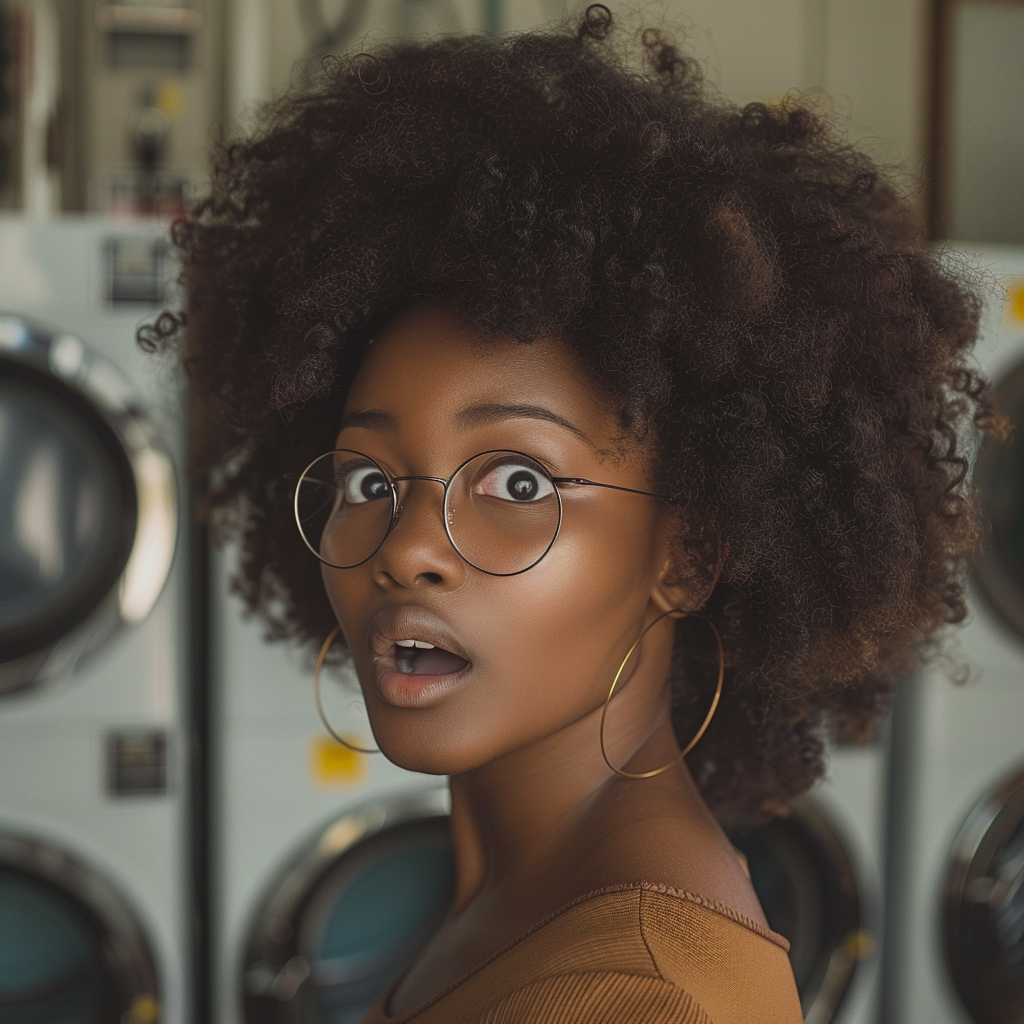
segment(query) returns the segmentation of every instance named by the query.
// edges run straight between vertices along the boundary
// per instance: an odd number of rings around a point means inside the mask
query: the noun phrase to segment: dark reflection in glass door
[[[1014,430],[1014,439],[1009,443],[987,439],[983,442],[974,473],[974,481],[982,496],[986,533],[983,551],[975,566],[975,577],[983,593],[995,610],[1011,628],[1024,638],[1024,432],[1024,363],[1009,374],[995,391],[1000,407],[1010,417]]]

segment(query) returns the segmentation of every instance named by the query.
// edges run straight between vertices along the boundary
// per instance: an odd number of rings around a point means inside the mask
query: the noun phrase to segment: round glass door
[[[146,943],[132,917],[106,882],[78,861],[49,845],[7,836],[0,836],[0,1022],[15,1024],[158,1024],[160,1013],[153,963]]]
[[[444,791],[431,791],[400,806],[353,812],[330,824],[275,885],[255,927],[246,962],[243,997],[247,1024],[300,1021],[310,1024],[358,1024],[386,988],[435,933],[452,903],[454,888],[454,864]]]
[[[1024,770],[1018,771],[984,794],[967,816],[954,843],[946,879],[943,917],[946,955],[954,985],[972,1020],[980,1024],[1019,1024],[1024,1018]]]
[[[1024,434],[1024,363],[1008,374],[995,390],[1002,411],[1010,418],[1014,428],[1014,439],[1008,444],[986,437],[982,443],[974,471],[974,480],[983,498],[985,519],[990,526],[981,555],[974,566],[975,577],[983,593],[995,610],[1018,635],[1024,637]]]
[[[0,875],[0,1018],[5,1021],[80,1024],[109,1020],[113,1016],[112,997],[108,978],[104,977],[95,930],[85,916],[59,892],[27,876],[8,873]]]
[[[69,388],[11,361],[0,358],[0,661],[12,661],[48,647],[82,622],[96,609],[123,573],[132,549],[136,528],[136,492],[130,464],[113,430]]]
[[[771,928],[786,937],[791,943],[790,956],[805,1020],[825,1024],[835,1019],[850,988],[859,961],[874,950],[874,940],[865,928],[863,891],[846,844],[835,824],[812,799],[802,798],[791,803],[788,817],[780,817],[749,832],[732,835],[732,841],[747,858],[752,882]]]
[[[57,332],[25,318],[0,312],[0,696],[70,673],[121,628],[143,622],[160,595],[172,566],[177,532],[176,489],[173,462],[134,387],[118,366],[71,334]]]

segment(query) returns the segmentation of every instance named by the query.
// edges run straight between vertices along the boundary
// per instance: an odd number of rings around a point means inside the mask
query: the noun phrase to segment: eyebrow
[[[392,415],[383,411],[373,410],[346,413],[343,417],[340,424],[339,431],[351,427],[390,432],[394,432],[397,428],[397,419]]]
[[[509,419],[522,418],[534,419],[556,424],[571,432],[591,447],[595,447],[594,443],[584,431],[563,417],[544,407],[526,404],[512,404],[486,403],[469,407],[460,411],[455,417],[457,425],[463,428],[486,425]]]
[[[596,447],[594,443],[582,429],[558,414],[542,406],[523,404],[484,403],[468,407],[460,411],[455,418],[456,425],[462,430],[478,426],[488,425],[509,419],[526,418],[549,422],[568,430],[592,448]],[[347,413],[343,416],[339,429],[353,427],[394,433],[398,426],[396,417],[389,413],[378,410],[366,410]]]

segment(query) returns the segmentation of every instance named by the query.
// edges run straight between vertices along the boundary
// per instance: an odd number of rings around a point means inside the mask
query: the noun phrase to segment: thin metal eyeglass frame
[[[308,549],[323,563],[333,568],[342,569],[354,568],[364,564],[376,555],[393,529],[401,513],[397,484],[406,481],[423,481],[440,483],[444,489],[442,508],[445,533],[454,550],[470,566],[488,575],[506,577],[522,574],[535,566],[544,558],[559,536],[563,517],[562,497],[557,485],[564,484],[599,487],[647,496],[672,504],[673,500],[654,492],[594,481],[580,477],[551,476],[537,459],[523,452],[512,449],[494,449],[482,451],[464,460],[448,478],[418,475],[393,476],[373,458],[353,449],[332,449],[311,461],[300,475],[296,485],[293,502],[295,521],[301,537]],[[510,573],[498,573],[477,566],[461,551],[451,534],[447,504],[450,485],[459,473],[469,464],[479,458],[491,454],[504,454],[520,456],[539,467],[541,471],[553,485],[558,504],[558,523],[550,542],[541,554],[524,568]],[[387,480],[391,491],[392,509],[389,525],[377,547],[361,561],[346,566],[339,566],[325,559],[310,543],[301,526],[298,503],[300,486],[310,468],[322,459],[338,452],[347,452],[361,457],[378,468]]]

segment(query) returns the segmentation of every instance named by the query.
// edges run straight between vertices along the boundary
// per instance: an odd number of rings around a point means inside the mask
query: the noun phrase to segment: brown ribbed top
[[[556,911],[415,1011],[402,1017],[387,1016],[390,989],[364,1020],[364,1024],[595,1024],[800,1024],[803,1019],[784,937],[722,904],[670,886],[643,882],[609,887],[581,896]]]

